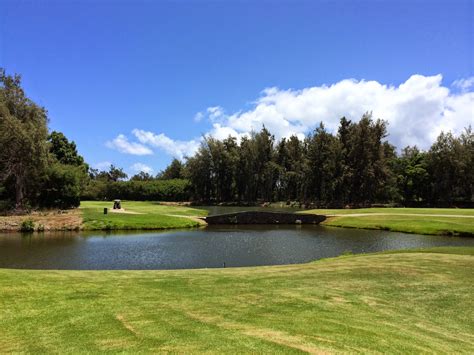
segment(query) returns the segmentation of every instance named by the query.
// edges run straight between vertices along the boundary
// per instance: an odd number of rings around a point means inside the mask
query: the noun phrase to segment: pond
[[[209,226],[202,229],[142,233],[103,233],[99,232],[55,233],[24,235],[11,233],[7,234],[0,234],[0,268],[52,269],[165,269],[206,268],[248,266],[302,263],[327,257],[337,256],[346,252],[361,253],[400,249],[442,246],[474,246],[474,238],[466,238],[420,235],[378,231],[332,228],[320,226],[244,226]]]

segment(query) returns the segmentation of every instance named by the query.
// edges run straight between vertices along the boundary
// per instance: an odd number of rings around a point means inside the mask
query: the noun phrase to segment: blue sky
[[[388,121],[392,142],[399,145],[416,144],[425,147],[442,129],[458,131],[473,121],[474,1],[160,1],[17,1],[0,0],[0,65],[10,73],[21,73],[28,96],[48,109],[51,129],[60,130],[77,143],[80,152],[92,166],[112,162],[131,173],[136,163],[153,168],[155,173],[164,168],[174,156],[180,157],[193,151],[203,134],[213,133],[219,137],[230,133],[242,136],[264,124],[272,129],[278,138],[290,134],[304,135],[323,119],[332,131],[343,113],[354,120],[367,109]]]

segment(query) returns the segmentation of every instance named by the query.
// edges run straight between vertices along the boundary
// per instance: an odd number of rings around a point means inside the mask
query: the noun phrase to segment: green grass
[[[114,213],[110,212],[113,203],[105,201],[82,201],[80,208],[83,219],[83,228],[87,230],[133,230],[141,229],[146,230],[198,227],[201,224],[196,219],[190,217],[204,216],[207,211],[181,206],[173,206],[161,205],[157,202],[122,201],[122,207],[128,212],[133,212],[136,214],[128,213]],[[109,208],[109,213],[105,216],[102,211],[105,207]]]
[[[393,231],[411,233],[439,235],[451,235],[474,236],[474,209],[461,209],[395,208],[371,208],[369,209],[321,209],[305,211],[301,213],[309,213],[322,214],[330,216],[323,224],[329,226],[351,228],[388,230]]]
[[[447,248],[440,253],[428,252],[408,252],[347,256],[301,265],[227,269],[166,271],[56,271],[0,270],[0,352],[55,353],[141,352],[216,353],[386,352],[391,353],[474,353],[474,248]]]
[[[441,215],[455,215],[474,216],[474,209],[445,208],[363,208],[359,209],[314,209],[305,211],[302,213],[327,214],[332,215],[361,214],[371,214],[375,213],[392,214],[426,214],[430,215],[434,214]]]

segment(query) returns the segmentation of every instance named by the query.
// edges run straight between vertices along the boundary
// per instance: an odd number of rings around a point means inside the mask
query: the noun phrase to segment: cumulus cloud
[[[138,129],[134,129],[132,132],[139,141],[144,144],[161,149],[168,153],[170,155],[174,157],[182,160],[184,156],[191,155],[196,151],[200,144],[200,140],[180,141],[171,139],[162,133],[158,134],[148,131]]]
[[[311,87],[298,90],[283,90],[275,87],[265,89],[250,110],[227,115],[222,114],[219,125],[214,124],[210,133],[230,132],[234,135],[260,130],[263,125],[279,138],[295,135],[302,137],[322,121],[330,131],[335,132],[342,115],[357,122],[365,112],[372,111],[374,118],[380,118],[388,121],[389,140],[399,147],[415,144],[426,149],[443,130],[458,133],[474,121],[474,93],[466,91],[472,86],[471,79],[457,81],[456,86],[465,89],[460,93],[453,93],[449,88],[442,85],[442,75],[431,76],[414,75],[398,86],[387,85],[374,81],[347,79],[334,84]],[[210,117],[210,122],[215,121]]]
[[[112,149],[118,150],[120,152],[135,155],[150,155],[154,152],[148,147],[139,143],[134,142],[130,142],[124,134],[119,134],[116,138],[111,141],[106,142],[106,146]]]
[[[129,168],[136,173],[143,172],[150,174],[153,172],[153,168],[152,168],[149,166],[139,162],[134,164]]]
[[[357,122],[365,112],[372,111],[374,119],[381,118],[388,122],[389,141],[399,148],[409,145],[416,145],[423,149],[429,148],[441,131],[451,131],[456,134],[460,133],[464,127],[474,124],[474,78],[456,80],[451,87],[442,85],[442,74],[432,76],[413,75],[398,86],[384,84],[376,81],[348,79],[329,85],[316,86],[297,90],[285,90],[274,87],[265,89],[257,99],[249,110],[227,114],[221,106],[210,107],[199,113],[199,121],[206,119],[212,125],[206,134],[222,140],[230,135],[240,138],[252,131],[259,131],[263,125],[279,139],[293,135],[303,137],[322,121],[330,131],[336,132],[341,116]],[[193,155],[203,138],[195,138],[189,141],[176,141],[163,134],[134,129],[133,133],[141,144],[161,149],[173,156],[181,159],[186,155]]]

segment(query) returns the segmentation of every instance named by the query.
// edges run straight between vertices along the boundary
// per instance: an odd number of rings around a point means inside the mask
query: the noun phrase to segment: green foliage
[[[34,232],[35,228],[35,224],[33,220],[29,219],[25,219],[27,220],[23,220],[20,227],[20,231],[26,233]]]
[[[189,200],[189,181],[184,179],[162,180],[143,181],[139,180],[121,181],[113,182],[99,179],[90,181],[83,193],[83,199],[102,200],[124,199],[128,200],[147,201],[185,201]]]
[[[171,163],[165,170],[158,174],[157,178],[160,179],[166,180],[177,179],[182,179],[183,177],[183,164],[177,159],[173,159]]]
[[[6,75],[4,70],[0,68],[0,181],[11,184],[13,193],[12,198],[15,202],[17,209],[23,209],[26,202],[31,202],[36,200],[42,175],[47,163],[48,155],[47,142],[47,111],[27,98],[21,86],[21,79],[19,75],[12,76]]]
[[[141,171],[141,172],[132,176],[130,180],[135,181],[149,181],[154,180],[154,178],[151,174]]]
[[[471,206],[474,200],[474,135],[469,127],[458,138],[449,133],[442,133],[428,152],[421,152],[415,147],[405,147],[397,157],[396,148],[387,142],[387,123],[381,119],[373,120],[371,113],[365,113],[359,122],[352,122],[343,117],[336,135],[329,133],[322,123],[302,141],[296,135],[278,142],[264,126],[261,131],[242,138],[239,145],[233,136],[221,141],[208,136],[203,142],[195,155],[186,159],[185,175],[190,181],[191,198],[197,201],[214,203],[225,202],[253,203],[261,201],[298,201],[305,205],[342,207],[348,205],[352,207],[361,207],[384,203],[393,203],[420,206],[452,205]]]
[[[87,178],[87,174],[83,166],[66,165],[57,163],[47,167],[42,190],[40,196],[40,205],[43,207],[57,207],[65,209],[79,206],[82,188],[84,183]]]
[[[50,151],[59,163],[67,165],[81,166],[85,164],[83,157],[78,154],[75,142],[69,142],[62,132],[53,131],[48,137],[48,141],[50,144]]]
[[[459,200],[465,200],[470,201],[474,200],[474,134],[469,126],[458,138],[449,133],[441,133],[429,151],[427,156],[428,164],[428,168],[431,178],[431,201],[435,203],[439,201],[450,204],[454,201]]]
[[[0,148],[0,199],[7,201],[4,205],[9,205],[8,201],[15,201],[15,209],[24,210],[29,206],[57,207],[64,208],[77,206],[79,202],[80,191],[87,177],[85,173],[88,168],[83,159],[78,153],[74,142],[69,142],[61,132],[52,132],[49,136],[47,125],[48,120],[46,110],[27,98],[21,86],[21,79],[19,75],[12,76],[6,75],[4,70],[0,68]]]

